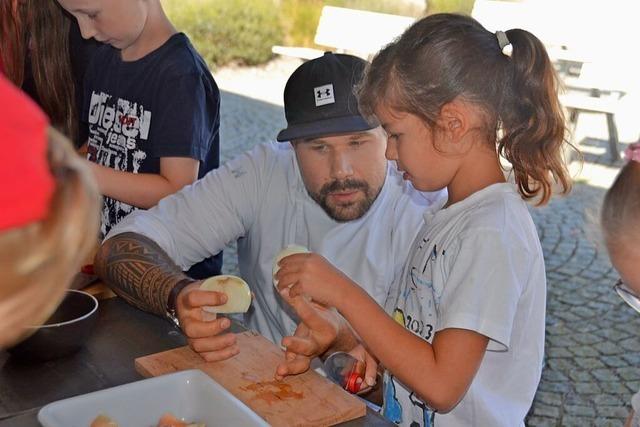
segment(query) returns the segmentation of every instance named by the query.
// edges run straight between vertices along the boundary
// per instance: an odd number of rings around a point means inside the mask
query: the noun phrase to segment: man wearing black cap
[[[386,136],[377,123],[369,123],[360,115],[354,91],[362,76],[366,62],[356,56],[326,53],[323,57],[303,64],[290,76],[284,91],[285,115],[289,126],[278,133],[277,142],[291,141],[294,147],[300,172],[308,193],[333,220],[348,221],[362,217],[369,209],[381,190],[386,174],[386,162],[384,155]]]
[[[425,195],[414,190],[385,158],[386,135],[376,123],[369,123],[359,114],[354,89],[361,78],[366,62],[353,56],[329,53],[301,65],[288,80],[284,96],[288,127],[279,133],[277,140],[292,142],[263,144],[229,162],[178,193],[163,199],[155,208],[130,214],[111,231],[96,258],[97,271],[114,291],[141,309],[168,317],[180,325],[193,349],[209,360],[225,359],[236,354],[235,335],[223,332],[230,326],[227,318],[204,321],[201,306],[223,304],[222,294],[196,290],[200,285],[183,274],[191,265],[220,251],[229,243],[237,240],[240,272],[256,296],[251,309],[245,316],[245,324],[277,343],[296,328],[295,316],[272,284],[272,265],[277,254],[289,244],[302,245],[322,255],[363,287],[378,302],[383,303],[392,282],[403,266],[411,243],[423,219],[422,214],[429,203]]]

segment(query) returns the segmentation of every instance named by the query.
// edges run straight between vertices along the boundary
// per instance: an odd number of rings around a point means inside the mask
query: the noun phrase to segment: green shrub
[[[315,31],[320,17],[323,4],[323,0],[281,0],[280,7],[281,24],[284,30],[285,38],[285,44],[292,46],[314,46]]]
[[[274,0],[163,0],[163,5],[168,16],[176,27],[187,34],[198,51],[210,65],[221,65],[233,62],[249,65],[254,65],[268,61],[272,57],[271,46],[282,43],[282,27],[278,25],[279,19],[278,9]]]
[[[212,66],[219,66],[233,62],[246,65],[256,65],[267,61],[272,57],[271,46],[278,44],[318,47],[314,43],[314,37],[323,6],[328,5],[415,17],[422,16],[425,12],[420,2],[392,0],[162,0],[167,14],[176,27],[187,34],[204,59]],[[428,0],[428,13],[447,12],[471,13],[474,0]]]
[[[285,32],[286,45],[316,47],[313,41],[323,6],[328,5],[376,12],[418,17],[424,13],[423,7],[412,3],[395,0],[280,0],[281,10],[281,22]]]
[[[447,12],[454,13],[460,13],[470,15],[474,4],[475,0],[427,0],[427,13],[430,14]]]

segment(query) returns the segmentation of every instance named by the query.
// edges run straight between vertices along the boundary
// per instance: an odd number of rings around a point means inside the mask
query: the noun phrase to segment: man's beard
[[[309,191],[309,195],[315,200],[330,217],[336,221],[341,222],[346,222],[358,219],[366,214],[380,192],[381,187],[373,191],[370,186],[366,181],[351,179],[347,179],[343,181],[335,180],[326,184],[316,193]],[[329,194],[337,191],[363,191],[365,198],[347,203],[334,203],[330,205],[327,201]]]

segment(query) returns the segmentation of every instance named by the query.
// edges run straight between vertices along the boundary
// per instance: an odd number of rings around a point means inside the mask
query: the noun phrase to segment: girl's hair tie
[[[511,57],[513,49],[513,47],[507,36],[507,34],[503,31],[497,31],[495,34],[501,51],[503,55],[510,57]]]
[[[629,161],[633,161],[640,162],[640,143],[634,143],[632,144],[631,144],[626,148],[624,152],[625,158]]]

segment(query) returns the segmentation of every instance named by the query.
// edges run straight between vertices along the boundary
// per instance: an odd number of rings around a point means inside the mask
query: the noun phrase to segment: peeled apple
[[[244,313],[249,309],[252,299],[250,290],[248,285],[242,278],[231,275],[221,275],[207,278],[200,286],[201,290],[221,292],[227,294],[227,303],[217,306],[206,306],[201,309],[210,313],[221,313],[225,314],[234,313]]]
[[[277,281],[275,277],[280,268],[278,262],[282,259],[290,255],[301,253],[309,253],[310,251],[305,247],[301,245],[291,244],[279,252],[275,257],[272,271],[273,277],[273,282],[274,286],[277,286]]]
[[[98,417],[93,420],[90,426],[91,427],[118,427],[118,424],[105,415],[100,414]]]

